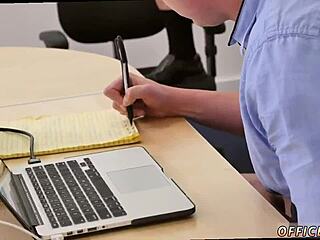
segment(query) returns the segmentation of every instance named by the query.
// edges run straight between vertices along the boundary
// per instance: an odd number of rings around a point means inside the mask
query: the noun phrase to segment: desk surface
[[[84,239],[181,239],[202,238],[269,237],[276,236],[277,226],[289,224],[255,189],[248,184],[235,169],[182,118],[169,118],[165,119],[142,119],[137,125],[142,137],[141,143],[136,145],[143,145],[164,168],[167,175],[173,178],[191,198],[197,206],[195,215],[186,219],[139,227],[114,230],[93,235],[85,235]],[[120,66],[116,61],[110,58],[97,55],[72,51],[29,48],[0,48],[0,74],[1,78],[0,99],[0,120],[8,120],[28,115],[49,114],[98,110],[110,107],[110,102],[101,93],[104,87],[120,74]],[[0,239],[7,235],[12,239],[26,239],[26,236],[14,230],[0,226]],[[0,203],[0,219],[18,223],[4,206]],[[40,157],[43,161],[62,158],[76,153],[67,153]],[[9,167],[25,164],[26,158],[8,161]],[[80,152],[85,153],[97,151],[97,150]]]

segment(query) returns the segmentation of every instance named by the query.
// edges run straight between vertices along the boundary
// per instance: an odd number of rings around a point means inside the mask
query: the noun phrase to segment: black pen
[[[122,74],[124,93],[126,93],[128,89],[129,88],[133,85],[132,84],[129,76],[128,63],[127,57],[123,41],[121,37],[122,36],[117,36],[115,40],[114,39],[114,44],[116,52],[116,56],[121,63]],[[128,118],[131,125],[132,125],[133,121],[133,109],[132,105],[128,105],[127,108]]]

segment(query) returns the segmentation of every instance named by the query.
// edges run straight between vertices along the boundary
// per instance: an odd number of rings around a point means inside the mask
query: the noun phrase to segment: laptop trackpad
[[[169,183],[165,177],[161,173],[157,167],[150,165],[151,166],[146,166],[116,171],[108,172],[107,174],[120,193],[129,193],[139,191],[143,191],[151,189],[164,187],[169,185]]]

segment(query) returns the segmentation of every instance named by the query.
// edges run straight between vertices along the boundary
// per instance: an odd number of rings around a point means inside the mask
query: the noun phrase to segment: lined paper
[[[96,148],[114,146],[138,142],[141,138],[135,125],[131,126],[126,116],[121,115],[113,109],[101,111],[77,113],[63,115],[41,116],[37,116],[29,117],[13,121],[0,122],[0,126],[20,129],[32,133],[35,139],[35,152],[37,156],[41,155],[91,149]],[[5,159],[29,156],[29,138],[19,134],[4,132],[0,132],[0,158]]]

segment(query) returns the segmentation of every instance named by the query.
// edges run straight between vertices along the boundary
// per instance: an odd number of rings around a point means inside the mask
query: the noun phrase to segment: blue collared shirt
[[[266,187],[285,196],[291,197],[291,201],[297,206],[298,224],[310,225],[315,224],[320,226],[320,0],[245,0],[233,33],[230,40],[230,44],[239,43],[245,50],[244,62],[240,84],[240,103],[246,138],[252,162],[257,176]]]

